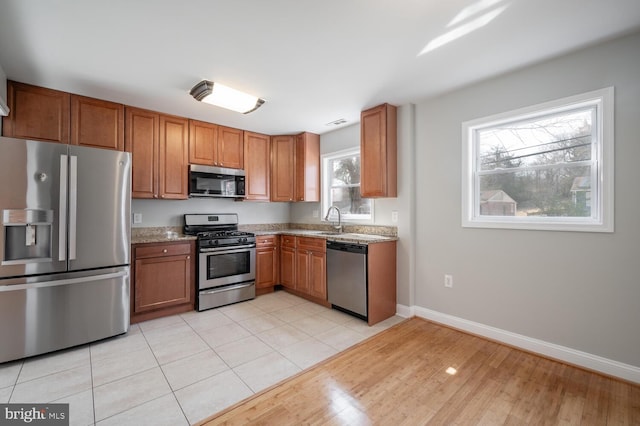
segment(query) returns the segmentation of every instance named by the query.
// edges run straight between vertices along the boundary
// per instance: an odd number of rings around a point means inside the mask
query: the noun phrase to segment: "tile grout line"
[[[150,350],[157,364],[159,369],[168,385],[172,395],[176,401],[187,423],[190,424],[189,420],[172,387],[153,349],[146,336],[142,327],[138,326],[142,335]],[[191,328],[190,324],[182,318],[182,316],[178,314],[181,320]],[[155,400],[164,396],[166,396],[162,395],[148,402]],[[136,407],[132,407],[128,410],[124,410],[126,412]],[[137,406],[143,405],[144,403]]]
[[[24,365],[24,360],[22,360],[20,366],[20,368],[12,386],[12,388],[11,393],[10,393],[8,402],[10,403],[14,393],[16,386],[17,386],[19,377],[23,369]]]
[[[93,421],[93,425],[97,424],[96,423],[96,418],[95,397],[94,389],[93,370],[93,362],[91,348],[93,345],[92,343],[89,347],[89,360],[90,366],[91,388],[91,397],[92,403]],[[68,410],[71,410],[70,406]]]

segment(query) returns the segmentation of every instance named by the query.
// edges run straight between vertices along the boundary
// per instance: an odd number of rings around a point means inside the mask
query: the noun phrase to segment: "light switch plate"
[[[398,221],[398,211],[392,211],[391,216],[391,220],[393,223],[397,223]]]
[[[141,224],[142,222],[142,213],[134,213],[133,216],[133,223],[136,224]]]

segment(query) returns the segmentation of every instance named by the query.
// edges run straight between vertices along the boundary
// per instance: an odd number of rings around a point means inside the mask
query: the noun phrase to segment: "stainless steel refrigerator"
[[[0,137],[0,335],[0,362],[36,355],[101,339],[126,332],[129,326],[130,201],[131,161],[129,153],[94,148]]]

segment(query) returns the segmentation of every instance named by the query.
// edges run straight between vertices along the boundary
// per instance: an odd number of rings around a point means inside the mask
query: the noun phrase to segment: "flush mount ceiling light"
[[[265,101],[262,99],[245,93],[221,84],[206,80],[202,80],[191,89],[190,93],[196,100],[246,114],[255,110],[261,106]]]

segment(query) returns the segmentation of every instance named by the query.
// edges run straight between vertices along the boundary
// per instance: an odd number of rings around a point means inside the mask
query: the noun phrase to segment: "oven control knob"
[[[244,243],[248,242],[247,241],[247,238],[241,238],[240,237],[239,242]]]
[[[215,245],[219,245],[219,240],[214,240],[213,243]]]

